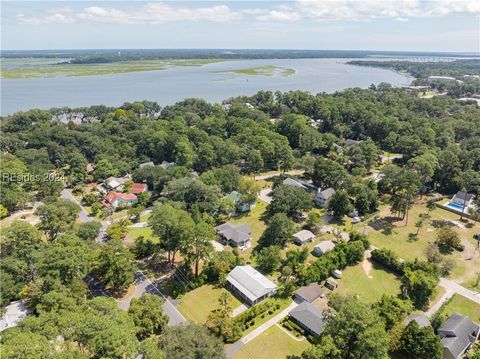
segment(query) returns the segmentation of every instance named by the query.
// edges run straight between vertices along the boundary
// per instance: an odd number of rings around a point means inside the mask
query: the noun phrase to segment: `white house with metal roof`
[[[314,255],[319,256],[323,255],[330,251],[334,249],[335,245],[335,243],[329,240],[327,240],[321,242],[313,248]]]
[[[303,245],[308,243],[312,241],[316,238],[315,234],[308,230],[301,230],[293,235],[293,242],[299,245]]]
[[[275,294],[277,287],[278,286],[251,266],[249,265],[235,267],[227,276],[227,287],[243,299],[250,305],[256,304],[266,298],[270,297]]]

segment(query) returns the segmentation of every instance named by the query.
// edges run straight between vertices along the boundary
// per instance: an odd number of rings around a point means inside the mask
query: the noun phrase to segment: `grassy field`
[[[283,77],[287,77],[295,74],[296,70],[289,68],[269,65],[267,66],[260,66],[248,68],[235,69],[231,70],[211,71],[214,73],[231,73],[245,75],[268,76],[272,76],[279,75]]]
[[[274,359],[291,358],[300,356],[302,352],[310,346],[310,343],[306,340],[298,341],[292,338],[282,330],[276,326],[272,326],[272,327],[248,343],[238,352],[234,355],[234,359]]]
[[[395,275],[381,268],[373,266],[369,269],[368,274],[361,263],[353,267],[349,267],[344,270],[342,277],[339,281],[339,287],[335,292],[343,294],[354,295],[354,294],[358,295],[360,300],[367,303],[372,303],[378,301],[384,294],[397,295],[400,291],[400,282]]]
[[[480,268],[480,254],[475,251],[476,242],[473,238],[474,233],[480,232],[480,227],[478,223],[474,224],[470,221],[470,225],[459,228],[450,224],[449,221],[459,221],[459,215],[439,208],[434,209],[430,214],[430,218],[419,231],[418,236],[414,236],[418,229],[416,226],[421,214],[428,213],[424,204],[419,203],[414,205],[410,211],[409,216],[409,220],[407,224],[405,220],[401,221],[392,221],[390,214],[388,210],[388,206],[381,206],[379,214],[370,219],[370,223],[384,220],[385,225],[381,228],[374,229],[371,224],[365,227],[365,233],[372,245],[376,247],[390,249],[400,257],[407,260],[412,260],[416,258],[425,259],[424,251],[428,244],[436,241],[436,230],[443,225],[449,225],[459,234],[465,247],[463,252],[454,251],[446,256],[455,262],[455,267],[450,276],[466,286],[472,287],[475,278],[478,272],[475,268]],[[353,228],[361,233],[364,231],[364,224],[360,223],[353,226]]]
[[[260,326],[261,325],[277,315],[278,314],[292,303],[292,299],[290,298],[269,298],[265,300],[268,301],[272,303],[278,303],[280,304],[280,308],[276,310],[271,314],[267,314],[263,319],[261,316],[255,318],[255,324],[250,327],[246,330],[244,331],[243,336],[244,336]]]
[[[154,243],[158,243],[158,238],[154,236],[153,235],[152,230],[149,226],[144,228],[129,228],[128,230],[128,234],[131,239],[134,240],[142,235],[146,240],[150,240]]]
[[[460,295],[455,294],[452,299],[447,305],[444,310],[447,316],[455,312],[468,316],[471,319],[476,322],[480,322],[480,305]]]
[[[266,225],[261,218],[265,212],[267,205],[267,203],[261,201],[257,201],[256,206],[245,214],[235,217],[230,220],[233,223],[243,223],[249,225],[252,232],[252,236],[251,247],[241,252],[241,257],[246,257],[250,255],[253,249],[256,245],[261,235],[264,231],[266,227]]]
[[[150,71],[157,71],[173,67],[196,66],[202,66],[211,63],[226,61],[219,59],[192,59],[188,60],[149,60],[129,61],[100,64],[43,64],[40,62],[17,67],[2,67],[2,77],[9,79],[34,78],[47,78],[63,76],[67,77],[109,75],[124,73]]]
[[[205,285],[187,293],[180,299],[180,303],[177,308],[187,319],[200,324],[204,324],[211,311],[220,308],[218,301],[221,293],[228,292],[225,288],[217,288],[210,285]],[[230,307],[233,309],[239,306],[242,303],[233,296],[231,296]]]

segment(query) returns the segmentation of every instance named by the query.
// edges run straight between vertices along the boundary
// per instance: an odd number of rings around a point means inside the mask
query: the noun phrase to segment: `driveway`
[[[272,191],[272,189],[270,188],[265,188],[260,191],[259,198],[260,200],[265,202],[267,203],[271,203],[272,199],[270,196],[269,196]]]
[[[72,202],[78,205],[80,208],[79,218],[82,223],[88,222],[92,220],[94,220],[93,219],[81,204],[73,195],[70,190],[65,188],[61,192],[61,198]]]
[[[480,304],[480,292],[475,292],[464,287],[454,281],[446,279],[447,278],[440,278],[440,280],[439,285],[444,288],[447,292],[452,291],[457,294],[461,295],[479,304]]]
[[[144,293],[148,293],[157,295],[161,296],[164,300],[163,309],[164,312],[169,318],[168,326],[173,326],[181,324],[188,322],[183,315],[179,312],[168,298],[158,289],[156,285],[149,280],[141,271],[138,271],[135,276],[135,284],[136,286],[134,294],[128,298],[117,302],[120,309],[127,311],[133,298],[138,298]]]

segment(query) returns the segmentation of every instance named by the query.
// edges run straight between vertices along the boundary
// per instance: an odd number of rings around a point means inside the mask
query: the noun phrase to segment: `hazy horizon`
[[[321,1],[296,0],[292,1],[165,1],[161,2],[127,1],[2,1],[2,47],[16,51],[36,49],[53,50],[78,49],[166,49],[172,48],[255,49],[313,49],[389,51],[475,53],[480,52],[480,2],[439,0],[431,1],[412,0],[358,1],[351,0]]]

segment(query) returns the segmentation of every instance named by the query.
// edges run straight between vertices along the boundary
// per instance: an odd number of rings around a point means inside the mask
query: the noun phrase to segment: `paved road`
[[[80,222],[85,223],[94,220],[94,218],[90,216],[88,212],[82,205],[73,195],[70,190],[65,188],[61,193],[61,197],[66,200],[70,201],[78,205],[80,208],[79,218]],[[108,227],[112,223],[109,221],[101,221],[101,227],[98,235],[96,241],[100,243],[106,243],[106,231]]]
[[[287,316],[289,312],[298,306],[301,303],[297,301],[293,301],[288,307],[278,314],[252,331],[236,342],[230,347],[226,349],[226,354],[228,359],[233,358],[234,354],[242,348],[246,344],[264,332]]]
[[[93,219],[78,200],[74,197],[70,190],[65,188],[61,192],[61,197],[66,200],[70,201],[78,205],[80,208],[79,218],[82,223],[88,222],[93,220]]]
[[[134,294],[130,297],[122,301],[118,301],[118,305],[120,309],[124,310],[128,310],[130,303],[133,298],[139,298],[144,292],[161,296],[164,300],[163,309],[164,312],[169,318],[168,326],[172,326],[182,324],[187,322],[186,318],[179,312],[168,298],[164,296],[162,292],[158,289],[156,285],[149,280],[140,270],[136,274],[135,280],[136,288]]]
[[[282,173],[280,172],[277,172],[273,173],[265,175],[255,176],[255,180],[263,180],[278,176],[282,174]],[[300,175],[304,173],[306,171],[302,170],[293,170],[283,173],[283,174],[286,174],[294,176],[295,175]]]
[[[446,279],[447,278],[441,278],[439,284],[441,286],[447,291],[452,291],[457,294],[461,295],[479,304],[480,304],[480,292],[475,292],[464,287],[454,281]]]

